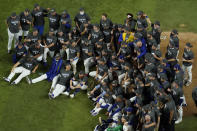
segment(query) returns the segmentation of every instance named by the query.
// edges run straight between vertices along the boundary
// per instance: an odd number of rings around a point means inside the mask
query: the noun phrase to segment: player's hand
[[[15,68],[12,68],[11,72],[13,72]]]
[[[147,125],[143,126],[146,128],[149,128],[149,126]]]
[[[33,73],[35,73],[34,69],[32,72]]]
[[[91,95],[95,93],[94,92],[93,89],[90,93]]]
[[[108,116],[109,116],[109,112],[106,112],[105,115]]]
[[[76,89],[72,86],[70,86],[71,89]]]
[[[132,59],[135,60],[133,61],[137,60],[137,57],[136,57]]]

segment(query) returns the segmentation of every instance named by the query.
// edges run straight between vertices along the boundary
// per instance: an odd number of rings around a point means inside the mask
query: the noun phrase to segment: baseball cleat
[[[94,116],[98,115],[98,112],[94,112],[93,111],[92,116]]]
[[[71,93],[70,98],[74,98],[74,96],[76,95],[72,94]]]
[[[3,78],[5,81],[10,83],[10,81],[7,77],[3,77]]]
[[[12,82],[11,85],[16,85],[16,83],[14,82]]]
[[[29,85],[32,84],[32,80],[27,76],[26,75],[26,80]]]
[[[175,124],[178,124],[182,122],[182,120],[179,120],[175,121]]]
[[[63,92],[62,94],[68,96],[69,96],[69,92],[65,91],[67,92]]]
[[[12,50],[8,50],[8,54],[11,54],[12,52]]]
[[[95,110],[94,109],[90,111],[91,115]]]
[[[186,86],[191,86],[189,85],[193,82],[188,82],[187,81]]]

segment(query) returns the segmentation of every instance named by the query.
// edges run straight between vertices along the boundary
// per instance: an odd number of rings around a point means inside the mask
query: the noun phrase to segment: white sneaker
[[[92,98],[93,102],[94,101],[98,100],[96,98]]]
[[[76,95],[72,94],[71,93],[70,98],[74,98],[74,96]]]
[[[32,84],[32,80],[27,76],[26,75],[26,80],[29,85]]]
[[[69,96],[69,92],[65,91],[67,92],[63,92],[62,94],[68,96]]]
[[[188,81],[186,84],[186,86],[190,86],[191,83],[193,83]]]
[[[175,124],[178,124],[182,122],[182,120],[179,120],[175,121]]]
[[[3,77],[3,78],[5,81],[10,83],[10,81],[7,77]]]

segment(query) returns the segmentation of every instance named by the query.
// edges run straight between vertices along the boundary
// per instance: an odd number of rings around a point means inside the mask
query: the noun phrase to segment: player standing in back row
[[[79,12],[75,17],[74,19],[75,23],[76,26],[78,30],[80,30],[80,26],[84,23],[86,22],[90,23],[90,16],[89,18],[88,14],[85,13],[84,8],[80,8]]]
[[[12,43],[13,39],[15,39],[14,43],[14,47],[18,46],[16,44],[16,43],[18,40],[19,35],[19,31],[21,28],[19,15],[18,17],[15,12],[13,13],[12,14],[10,17],[9,16],[6,22],[8,33],[8,53],[11,54]]]

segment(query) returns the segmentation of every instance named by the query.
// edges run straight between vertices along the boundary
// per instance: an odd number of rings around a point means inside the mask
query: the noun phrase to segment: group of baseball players
[[[102,110],[106,111],[107,119],[98,118],[100,123],[95,127],[94,131],[122,131],[130,131],[134,130],[153,131],[156,129],[160,131],[174,131],[174,126],[182,121],[183,111],[182,107],[187,106],[183,90],[183,86],[189,86],[192,82],[192,65],[194,60],[194,56],[191,43],[186,43],[184,49],[182,59],[178,60],[179,50],[179,38],[177,29],[171,30],[170,39],[167,48],[164,58],[160,49],[161,37],[161,30],[159,20],[152,23],[148,16],[142,11],[138,11],[136,18],[132,13],[127,13],[123,24],[114,24],[108,17],[106,13],[102,14],[99,24],[92,24],[89,15],[85,12],[84,8],[80,8],[78,13],[74,18],[74,27],[71,23],[72,21],[68,12],[65,10],[59,15],[54,8],[43,9],[39,4],[35,4],[33,10],[26,9],[19,15],[13,12],[6,22],[8,33],[8,53],[12,55],[14,65],[8,77],[4,77],[4,80],[14,85],[19,83],[24,77],[30,85],[46,79],[51,82],[51,87],[48,94],[51,100],[62,94],[74,98],[80,90],[88,90],[87,95],[93,102],[94,107],[90,112],[92,116],[96,116]],[[32,78],[28,75],[37,71],[39,65],[47,68],[50,67],[48,71],[36,78]],[[44,35],[45,16],[49,22],[49,31]],[[89,86],[89,79],[94,79],[94,87]],[[15,80],[11,80],[16,74],[20,74]],[[12,42],[14,39],[14,49],[12,52]],[[192,95],[197,97],[197,90]],[[81,69],[84,64],[85,70]],[[29,32],[31,28],[31,26],[33,31]]]

